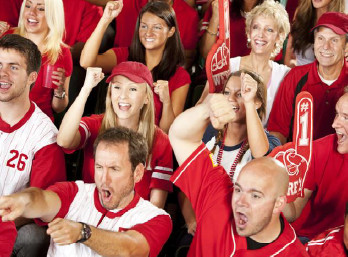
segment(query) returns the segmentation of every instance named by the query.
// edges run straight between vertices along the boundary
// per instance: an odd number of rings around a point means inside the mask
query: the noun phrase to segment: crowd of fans
[[[346,2],[342,0],[230,0],[230,73],[221,92],[211,93],[204,68],[205,59],[219,36],[219,0],[10,0],[0,0],[0,257],[77,256],[261,256],[348,256],[348,19]],[[292,202],[287,201],[289,174],[280,162],[267,156],[274,149],[292,140],[296,96],[302,91],[308,91],[313,97],[313,139],[311,163],[305,178],[303,195]]]

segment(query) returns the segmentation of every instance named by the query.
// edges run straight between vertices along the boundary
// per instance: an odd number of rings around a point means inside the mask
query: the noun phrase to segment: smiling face
[[[45,14],[45,0],[26,0],[22,17],[23,17],[24,21],[24,26],[27,33],[47,33],[48,31],[48,27]]]
[[[137,123],[139,120],[140,112],[144,105],[148,103],[147,93],[146,92],[147,88],[146,83],[136,83],[121,75],[117,75],[112,79],[111,84],[111,98],[113,109],[117,116],[117,120],[127,120],[132,122],[136,121]]]
[[[329,4],[333,1],[331,0],[312,0],[312,4],[315,9],[323,9],[325,12],[328,11]]]
[[[343,62],[345,51],[344,53],[345,47],[345,35],[339,35],[335,33],[330,29],[326,27],[322,26],[316,30],[314,37],[314,51],[316,58],[321,66],[324,68],[337,69],[341,70]]]
[[[139,37],[141,42],[146,50],[164,50],[167,41],[169,37],[173,36],[175,29],[174,27],[170,28],[167,25],[164,20],[153,14],[149,12],[145,12],[141,18],[139,28]]]
[[[236,114],[236,118],[235,118],[234,122],[239,123],[239,122],[244,123],[246,122],[246,112],[244,102],[241,93],[241,81],[240,77],[235,76],[231,76],[233,77],[230,77],[224,89],[223,95],[226,97],[233,107],[234,110]]]
[[[11,49],[0,49],[0,102],[9,102],[15,100],[21,99],[29,96],[29,90],[30,86],[35,80],[34,71],[29,76],[27,73],[27,65],[24,56],[15,50]]]
[[[100,142],[96,149],[95,160],[95,181],[98,191],[100,200],[105,209],[111,210],[118,208],[123,208],[129,204],[133,198],[134,194],[134,186],[136,182],[137,169],[132,172],[132,166],[129,160],[128,149],[128,144],[125,142],[116,144]]]
[[[332,125],[332,127],[336,130],[338,147],[337,145],[337,151],[342,154],[347,154],[348,152],[348,93],[345,93],[339,100],[336,105],[336,116]]]
[[[253,52],[259,54],[268,54],[270,55],[275,48],[275,45],[279,40],[278,30],[276,24],[272,18],[267,17],[260,15],[254,18],[251,24],[249,29],[248,36],[250,40],[251,47]]]

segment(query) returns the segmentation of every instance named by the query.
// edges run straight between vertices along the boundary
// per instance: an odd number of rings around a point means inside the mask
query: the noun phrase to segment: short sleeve
[[[176,71],[174,75],[169,79],[169,92],[171,96],[172,92],[181,87],[187,84],[190,84],[191,82],[190,76],[189,74],[183,67],[179,66]]]
[[[42,148],[38,151],[36,153],[33,160],[31,172],[30,183],[30,187],[38,187],[44,189],[49,186],[57,182],[64,181],[66,180],[66,172],[64,154],[61,148],[55,143],[53,143]]]
[[[172,230],[172,225],[170,217],[167,215],[159,215],[145,223],[136,225],[129,230],[134,230],[142,234],[146,239],[150,247],[150,252],[149,256],[154,257],[158,255],[162,247],[168,239],[170,234]]]
[[[124,62],[128,60],[129,52],[128,48],[126,47],[115,47],[111,49],[114,51],[114,52],[117,59],[117,64],[121,64],[119,63]]]

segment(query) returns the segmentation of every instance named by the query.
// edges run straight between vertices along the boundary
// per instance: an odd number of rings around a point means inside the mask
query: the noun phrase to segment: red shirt
[[[241,16],[237,16],[233,14],[231,15],[230,16],[230,58],[231,58],[239,56],[245,56],[250,54],[250,50],[247,46],[247,38],[245,30],[245,18]],[[211,4],[204,15],[200,35],[202,36],[204,32],[205,32],[209,25],[210,20],[212,16],[212,9]]]
[[[231,204],[233,185],[229,177],[221,166],[217,166],[213,163],[211,154],[203,142],[179,168],[172,177],[171,181],[181,189],[189,199],[196,214],[197,226],[196,232],[189,251],[188,256],[198,256],[202,257],[207,256],[211,257],[236,256],[244,257],[249,256],[307,256],[304,248],[298,240],[293,229],[284,218],[284,229],[280,236],[273,242],[257,250],[247,250],[246,238],[238,235],[235,230],[235,226]]]
[[[64,42],[70,46],[72,46],[78,42],[86,42],[96,27],[102,15],[102,8],[94,5],[84,0],[63,0],[65,16],[65,26],[66,30]]]
[[[168,137],[163,131],[156,127],[152,150],[152,154],[151,161],[147,163],[145,172],[142,180],[137,183],[135,187],[136,192],[142,197],[147,200],[150,199],[150,192],[152,188],[160,189],[171,192],[172,190],[172,184],[169,180],[173,172],[172,150],[169,141]],[[80,123],[79,131],[81,135],[81,141],[79,146],[75,150],[78,149],[84,148],[83,180],[87,183],[94,183],[94,166],[93,145],[95,140],[99,133],[103,117],[103,115],[93,115],[89,117],[83,117]],[[65,152],[72,153],[74,150],[65,150]]]
[[[170,78],[168,82],[169,84],[169,95],[171,96],[173,91],[187,84],[191,84],[191,79],[189,73],[182,67],[178,66],[176,71],[174,75]],[[155,109],[155,124],[158,125],[162,115],[162,109],[163,105],[159,98],[158,94],[157,94],[153,92]],[[121,63],[122,62],[127,61],[129,53],[128,48],[124,47],[120,47],[122,48],[112,48],[115,54],[117,59],[117,63]],[[152,84],[151,87],[153,89]]]
[[[0,0],[0,7],[1,5],[0,12],[0,21],[5,21],[10,24],[11,27],[16,27],[18,26],[19,14],[22,3],[23,0]]]
[[[348,154],[341,154],[337,152],[337,136],[333,134],[317,140],[313,142],[313,149],[311,165],[306,176],[304,187],[313,191],[312,195],[302,212],[300,217],[292,224],[298,235],[312,238],[322,232],[330,228],[342,225],[344,224],[344,216],[346,203],[348,200]]]
[[[313,139],[317,139],[333,133],[335,132],[332,125],[335,115],[335,106],[338,99],[342,96],[344,87],[348,84],[348,77],[346,65],[343,65],[341,72],[337,80],[330,86],[329,86],[322,82],[318,74],[317,61],[306,65],[293,67],[286,76],[280,85],[272,107],[268,122],[268,130],[271,131],[279,132],[288,139],[291,118],[293,114],[293,105],[295,90],[298,83],[303,76],[308,72],[308,79],[301,91],[308,91],[313,97],[314,102],[313,135]]]
[[[317,236],[312,240],[306,244],[306,249],[309,254],[309,256],[314,257],[333,257],[331,256],[340,257],[346,257],[345,248],[343,241],[344,228],[341,226],[336,228],[328,230],[322,233]]]
[[[49,116],[52,120],[54,119],[53,114],[52,104],[53,94],[53,89],[42,87],[44,77],[43,76],[43,72],[45,65],[48,61],[46,56],[42,56],[42,64],[39,72],[38,77],[33,87],[30,92],[30,99],[36,103],[45,114]],[[72,57],[69,48],[62,47],[62,52],[58,59],[54,65],[65,69],[65,76],[67,77],[71,76],[73,66],[72,61]]]
[[[7,257],[11,256],[12,251],[16,238],[17,235],[17,231],[14,222],[3,222],[0,216],[0,257]]]

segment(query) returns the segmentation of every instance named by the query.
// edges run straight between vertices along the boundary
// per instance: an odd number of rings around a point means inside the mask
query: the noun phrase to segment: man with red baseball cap
[[[314,52],[317,60],[310,64],[293,68],[284,79],[280,86],[269,118],[268,129],[271,133],[279,138],[283,144],[288,138],[292,138],[292,125],[295,100],[298,93],[302,91],[307,91],[312,94],[314,101],[314,113],[313,138],[317,139],[335,132],[331,126],[335,116],[335,105],[338,99],[343,93],[343,89],[348,83],[347,68],[347,64],[345,60],[345,47],[347,42],[348,22],[348,15],[343,13],[333,12],[327,12],[322,15],[312,30],[314,34]]]

